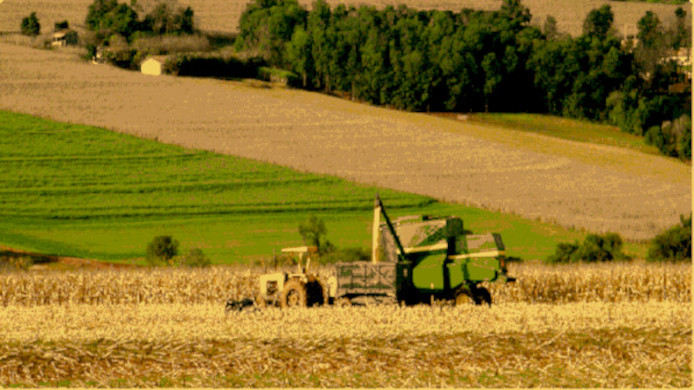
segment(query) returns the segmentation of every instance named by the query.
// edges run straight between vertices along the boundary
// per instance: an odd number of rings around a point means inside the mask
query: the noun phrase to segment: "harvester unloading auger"
[[[277,272],[262,275],[255,305],[261,307],[271,305],[285,307],[330,304],[343,304],[388,302],[406,304],[429,303],[435,301],[451,301],[457,304],[472,302],[476,304],[492,304],[491,294],[479,284],[483,282],[511,282],[516,279],[507,276],[504,246],[500,234],[466,235],[460,217],[433,218],[426,216],[401,217],[391,221],[380,199],[377,194],[374,204],[374,217],[372,237],[372,260],[336,263],[333,276],[324,281],[315,273],[309,271],[312,254],[316,253],[316,247],[285,248],[282,252],[299,254],[299,258],[296,272]],[[252,299],[240,301],[227,301],[227,310],[240,309],[251,305]]]

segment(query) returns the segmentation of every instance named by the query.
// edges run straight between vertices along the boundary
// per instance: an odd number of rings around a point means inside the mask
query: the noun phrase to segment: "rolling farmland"
[[[304,171],[332,175],[362,183],[415,193],[441,200],[515,214],[529,219],[555,222],[563,226],[602,232],[615,231],[629,239],[648,239],[676,222],[691,210],[691,167],[678,161],[623,148],[576,142],[489,126],[362,105],[319,94],[280,88],[267,88],[259,83],[166,77],[155,78],[128,71],[83,63],[69,54],[40,51],[9,45],[0,45],[0,108],[37,115],[57,120],[98,126],[165,142],[273,163]]]
[[[488,118],[480,122],[393,111],[251,81],[225,81],[149,76],[79,61],[72,53],[40,51],[0,43],[0,243],[22,248],[128,263],[141,256],[152,235],[166,233],[185,239],[182,248],[200,247],[217,263],[247,262],[288,243],[298,244],[297,223],[312,214],[329,220],[329,239],[341,247],[367,246],[373,193],[378,190],[395,215],[420,213],[461,215],[474,232],[501,231],[510,254],[531,259],[545,257],[557,242],[582,238],[585,233],[567,227],[599,232],[613,230],[632,240],[648,239],[691,210],[691,165],[653,154],[636,141],[618,136],[592,143],[593,132],[555,136]],[[515,284],[488,286],[495,302],[491,308],[471,305],[327,307],[223,313],[224,300],[255,295],[262,267],[216,266],[205,269],[139,268],[13,271],[0,269],[0,387],[202,387],[692,387],[691,264],[648,264],[640,262],[549,267],[533,262],[509,265]],[[80,25],[88,0],[52,2],[5,0],[1,6],[0,30],[17,30],[17,20],[35,6],[44,25],[66,18]],[[245,1],[190,0],[204,29],[232,31]],[[543,9],[561,9],[558,26],[580,27],[578,15],[604,3],[525,0],[538,21]],[[611,2],[619,27],[627,10],[640,17],[646,4]],[[461,7],[473,1],[426,1],[430,7]],[[6,112],[27,113],[63,123]],[[378,7],[391,2],[373,0]]]
[[[558,242],[582,239],[585,234],[548,224],[470,207],[440,203],[431,198],[364,185],[329,176],[305,173],[261,162],[158,143],[93,127],[61,123],[0,111],[0,184],[1,244],[35,252],[130,263],[141,261],[147,244],[155,236],[168,233],[182,242],[182,254],[193,248],[200,248],[216,263],[254,262],[268,258],[281,247],[301,245],[297,225],[313,215],[325,220],[329,239],[339,247],[370,247],[369,230],[374,195],[380,192],[393,216],[418,214],[463,216],[467,229],[480,233],[492,231],[502,233],[510,255],[527,259],[543,258],[551,253]],[[644,254],[644,246],[627,244],[627,249],[637,256]]]

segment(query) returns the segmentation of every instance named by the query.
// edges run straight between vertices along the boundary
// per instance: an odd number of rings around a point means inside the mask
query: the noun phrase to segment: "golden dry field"
[[[679,221],[679,216],[691,212],[691,166],[672,159],[617,147],[583,143],[421,114],[396,111],[359,104],[320,94],[271,86],[258,82],[146,76],[138,73],[80,61],[74,54],[39,50],[0,43],[0,109],[26,113],[66,122],[94,125],[161,141],[279,164],[304,171],[333,175],[355,181],[429,196],[445,201],[461,203],[596,232],[614,231],[629,239],[647,239]]]
[[[583,20],[590,10],[609,3],[615,15],[614,25],[622,34],[626,31],[630,34],[636,33],[636,23],[648,9],[655,12],[666,25],[674,20],[674,11],[678,6],[640,2],[628,2],[597,0],[522,0],[523,5],[528,7],[533,17],[531,23],[542,26],[548,14],[557,19],[559,30],[575,35],[581,34]],[[21,19],[35,10],[44,29],[56,22],[68,19],[73,26],[83,26],[88,7],[92,0],[4,0],[0,6],[0,31],[18,31]],[[199,28],[210,31],[229,32],[236,32],[239,18],[249,0],[177,0],[182,5],[190,5],[195,12]],[[459,10],[466,8],[485,10],[498,10],[502,0],[326,0],[333,7],[339,4],[354,5],[367,4],[381,8],[390,5],[395,6],[402,4],[418,9]],[[300,4],[310,7],[314,0],[299,0]],[[685,4],[681,6],[691,15],[691,4]]]
[[[579,265],[549,267],[538,264],[512,265],[511,273],[519,277],[518,283],[493,289],[494,306],[400,306],[326,307],[285,310],[273,308],[224,313],[224,299],[253,294],[259,268],[217,267],[201,270],[155,269],[6,272],[0,274],[0,329],[0,385],[118,387],[130,386],[321,387],[440,387],[691,387],[691,265],[627,263],[611,267]]]
[[[181,304],[220,304],[226,299],[238,299],[255,296],[258,276],[265,272],[262,267],[242,266],[219,266],[205,269],[155,268],[145,267],[105,269],[85,269],[61,272],[41,269],[35,265],[33,272],[16,272],[0,273],[0,307],[15,306],[74,305]],[[665,302],[691,303],[691,264],[654,264],[635,261],[630,263],[577,264],[546,266],[534,262],[510,264],[510,275],[519,277],[517,284],[488,284],[495,303],[560,304],[583,302]],[[318,271],[326,281],[332,268],[325,266]]]

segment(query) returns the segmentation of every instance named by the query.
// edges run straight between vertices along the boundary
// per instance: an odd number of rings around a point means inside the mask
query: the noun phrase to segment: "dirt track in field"
[[[73,55],[0,44],[0,109],[33,114],[57,120],[100,126],[165,142],[257,159],[308,171],[334,175],[358,181],[431,196],[442,200],[459,202],[595,231],[615,231],[631,239],[646,239],[679,221],[679,216],[691,211],[691,167],[677,161],[619,148],[586,144],[476,125],[448,119],[371,107],[313,93],[279,88],[268,88],[259,83],[145,76],[138,73],[82,62]]]

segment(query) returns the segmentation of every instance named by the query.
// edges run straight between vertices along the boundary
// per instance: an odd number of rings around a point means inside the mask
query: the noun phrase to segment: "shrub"
[[[323,256],[333,252],[336,250],[335,246],[325,238],[327,231],[324,221],[312,215],[309,219],[301,223],[298,228],[298,231],[302,238],[305,245],[317,246],[319,255]]]
[[[691,120],[690,116],[685,114],[681,116],[673,121],[665,121],[659,126],[653,126],[649,128],[645,135],[645,139],[646,143],[657,147],[663,155],[677,157],[683,160],[691,160]]]
[[[169,59],[165,65],[166,73],[182,76],[205,77],[228,78],[255,78],[258,74],[258,68],[265,64],[257,58],[252,58],[245,60],[230,56],[224,56],[205,54],[179,54]]]
[[[206,267],[211,265],[211,260],[204,254],[202,250],[198,248],[192,249],[186,254],[178,258],[177,264],[190,267]]]
[[[35,37],[39,35],[41,26],[36,15],[36,12],[32,12],[30,15],[22,19],[21,23],[20,28],[22,34],[28,36]]]
[[[205,52],[210,50],[210,44],[208,39],[201,35],[184,35],[180,36],[172,35],[164,36],[144,36],[138,37],[134,40],[132,46],[136,51],[150,55],[154,55],[174,53],[195,52]]]
[[[589,234],[580,245],[578,241],[574,243],[559,243],[554,254],[549,256],[545,261],[549,263],[591,262],[603,262],[615,260],[626,260],[630,259],[627,255],[622,252],[623,241],[619,235],[615,233],[606,233],[605,235]]]
[[[168,235],[161,236],[157,236],[148,244],[147,251],[147,262],[153,265],[158,265],[162,263],[170,265],[173,265],[173,259],[178,253],[179,242]]]
[[[34,265],[34,259],[29,256],[0,256],[0,270],[6,269],[9,270],[13,270],[20,269],[25,271],[29,270],[32,265]]]
[[[285,70],[271,67],[267,67],[263,66],[258,69],[258,77],[263,80],[271,82],[284,84],[290,86],[299,86],[298,80],[299,80],[296,74],[290,71]]]
[[[549,256],[546,260],[546,262],[551,263],[568,263],[573,261],[572,258],[573,254],[577,251],[580,245],[577,240],[575,243],[559,243],[554,254]]]
[[[69,22],[66,20],[62,20],[64,21],[56,22],[54,24],[54,30],[57,31],[58,31],[70,28],[69,27]]]
[[[691,261],[691,257],[692,233],[691,229],[692,215],[688,217],[680,216],[680,224],[674,226],[658,235],[651,241],[647,256],[647,261]]]

